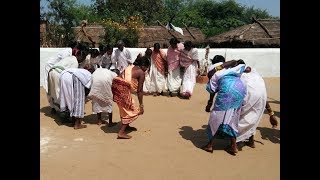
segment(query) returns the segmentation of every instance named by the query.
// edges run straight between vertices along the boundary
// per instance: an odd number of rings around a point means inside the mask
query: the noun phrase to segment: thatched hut
[[[138,43],[138,47],[141,48],[149,47],[153,47],[154,43],[160,43],[160,44],[162,48],[166,48],[170,45],[169,41],[172,37],[176,37],[179,41],[183,42],[188,40],[193,42],[196,45],[200,45],[204,43],[205,37],[201,30],[197,28],[191,27],[186,28],[182,28],[183,32],[183,35],[177,32],[172,30],[168,31],[168,30],[161,26],[147,26],[140,30],[140,31]]]
[[[81,26],[73,27],[73,30],[75,35],[76,41],[83,42],[91,43],[90,38],[95,42],[95,47],[98,47],[99,45],[99,43],[104,36],[105,35],[105,31],[104,27],[100,24],[94,23],[90,23],[92,24],[86,24],[84,28],[86,34],[82,31]],[[87,33],[87,37],[86,35]]]
[[[253,23],[245,25],[224,33],[211,37],[207,38],[206,41],[212,49],[214,47],[223,48],[280,48],[280,20],[268,19],[263,19],[257,20],[253,18]]]
[[[169,40],[173,37],[175,37],[182,42],[188,40],[192,41],[195,45],[199,45],[204,43],[205,37],[201,30],[193,27],[183,28],[182,27],[184,36],[177,32],[172,30],[168,31],[168,30],[161,26],[146,26],[141,28],[139,33],[138,46],[137,48],[141,48],[152,47],[156,42],[160,43],[161,47],[166,48],[169,46]],[[102,42],[102,38],[104,38],[105,30],[102,25],[98,24],[87,24],[84,28],[88,36],[85,36],[81,29],[81,26],[73,27],[76,39],[78,41],[91,43],[88,37],[91,37],[94,42],[96,42],[95,46],[98,46],[99,42]]]

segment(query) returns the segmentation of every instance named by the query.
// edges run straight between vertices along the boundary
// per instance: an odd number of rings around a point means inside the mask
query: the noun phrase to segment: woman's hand
[[[200,68],[198,68],[197,70],[197,74],[199,77],[200,73]]]
[[[269,119],[270,122],[272,126],[272,128],[276,128],[278,124],[278,122],[275,116],[276,115],[271,115]]]
[[[140,106],[139,116],[140,114],[141,116],[144,112],[144,109],[142,105],[142,107]]]

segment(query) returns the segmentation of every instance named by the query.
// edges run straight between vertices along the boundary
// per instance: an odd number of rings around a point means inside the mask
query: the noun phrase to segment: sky
[[[254,8],[258,8],[262,10],[266,10],[270,15],[280,17],[280,0],[235,0],[240,4],[249,7],[253,6]],[[92,1],[90,0],[77,0],[81,5],[82,3],[87,5],[92,3]],[[45,1],[47,0],[42,0],[40,1],[41,5],[44,5],[49,4]]]
[[[254,6],[254,8],[258,8],[264,10],[266,10],[270,15],[280,17],[280,0],[236,0],[238,3],[244,5],[248,7]],[[85,1],[87,0],[83,0]]]

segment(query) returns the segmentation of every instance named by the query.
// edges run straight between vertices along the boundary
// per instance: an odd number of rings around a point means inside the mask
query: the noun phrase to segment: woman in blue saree
[[[214,73],[209,82],[207,86],[207,90],[211,93],[217,94],[213,109],[210,114],[208,125],[208,132],[209,142],[201,148],[208,152],[213,152],[214,136],[219,135],[230,137],[231,142],[231,146],[229,146],[225,149],[229,154],[235,155],[238,151],[237,147],[236,140],[238,133],[238,124],[243,100],[246,94],[246,87],[243,83],[240,78],[245,69],[245,64],[240,64],[234,67],[226,69],[222,69]],[[215,67],[218,68],[224,68],[222,67]]]

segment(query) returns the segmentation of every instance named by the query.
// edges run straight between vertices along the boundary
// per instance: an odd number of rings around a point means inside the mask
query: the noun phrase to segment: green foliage
[[[218,27],[226,29],[230,29],[244,25],[245,23],[240,20],[233,17],[229,17],[225,19],[217,20],[213,21],[215,26]]]
[[[183,7],[183,0],[164,0],[164,4],[166,11],[164,11],[168,14],[169,14],[170,17],[177,14]]]
[[[48,19],[53,26],[51,26],[51,31],[55,32],[53,33],[50,38],[54,45],[59,46],[66,46],[69,42],[74,40],[74,35],[72,27],[74,27],[80,24],[81,20],[87,19],[91,21],[98,20],[96,16],[92,14],[91,8],[84,5],[80,5],[76,3],[76,0],[47,0],[49,4],[49,10],[46,14],[46,19]]]
[[[125,41],[126,47],[135,47],[138,45],[139,31],[144,26],[142,18],[139,16],[131,16],[127,18],[126,18],[122,21],[120,23],[111,19],[107,19],[102,21],[102,25],[104,26],[106,34],[103,43],[108,44],[115,45],[117,41],[121,39]]]
[[[93,4],[90,6],[76,4],[76,0],[47,0],[49,5],[49,12],[44,13],[42,10],[39,18],[50,20],[50,24],[56,24],[54,33],[59,33],[51,37],[56,39],[57,42],[61,42],[61,35],[64,35],[64,41],[66,42],[73,39],[72,27],[78,26],[82,20],[87,19],[89,23],[97,22],[98,23],[103,23],[108,19],[118,23],[119,27],[115,24],[104,25],[107,34],[104,40],[106,43],[115,44],[117,40],[122,39],[127,40],[127,46],[136,47],[138,42],[138,38],[139,28],[134,28],[128,26],[128,19],[131,17],[139,17],[139,26],[150,25],[157,25],[157,20],[165,24],[172,18],[172,22],[175,26],[184,27],[184,24],[199,28],[207,37],[219,34],[232,29],[252,22],[252,16],[258,19],[275,18],[268,14],[266,10],[256,9],[253,7],[242,6],[234,0],[215,1],[211,0],[161,0],[157,1],[153,0],[92,0]]]
[[[124,33],[124,35],[122,39],[123,39],[126,45],[126,47],[137,47],[138,45],[138,37],[139,39],[138,32],[139,34],[138,30],[131,29],[127,29]]]
[[[96,14],[94,14],[94,12],[92,8],[88,6],[82,5],[80,5],[72,10],[74,11],[72,12],[75,17],[75,24],[78,25],[79,25],[81,21],[86,19],[87,21],[92,23],[96,22],[100,22],[101,20],[101,18]]]
[[[104,38],[103,44],[108,44],[115,45],[118,40],[122,39],[123,35],[125,34],[123,29],[120,29],[112,25],[106,25],[104,26],[106,34]]]
[[[102,17],[102,18],[107,14],[109,13],[108,9],[106,8],[106,4],[105,0],[95,0],[95,2],[94,2],[92,7],[94,11],[94,13],[100,17]]]
[[[247,24],[252,22],[251,18],[254,17],[258,19],[263,19],[276,18],[271,16],[267,13],[267,11],[266,10],[256,9],[252,6],[248,8],[247,7],[242,16],[243,21]]]

